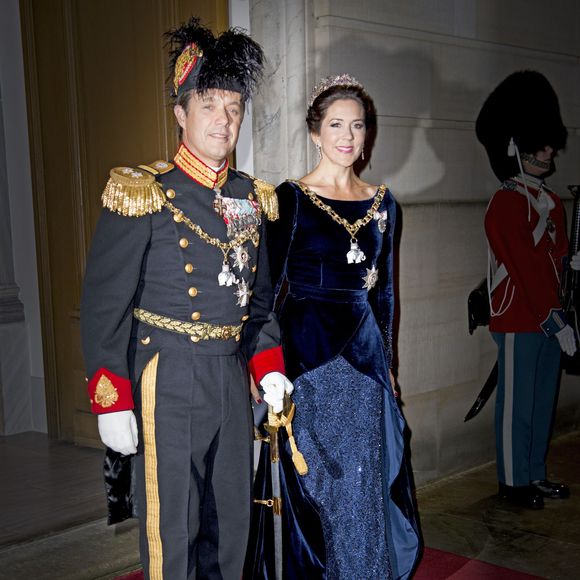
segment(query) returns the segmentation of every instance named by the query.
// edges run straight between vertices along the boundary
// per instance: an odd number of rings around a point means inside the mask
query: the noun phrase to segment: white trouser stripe
[[[504,393],[503,416],[502,426],[503,448],[503,457],[505,484],[513,487],[513,467],[512,436],[513,410],[514,368],[514,349],[515,333],[506,333],[504,347]]]

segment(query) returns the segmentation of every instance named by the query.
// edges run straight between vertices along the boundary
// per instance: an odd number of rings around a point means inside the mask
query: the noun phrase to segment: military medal
[[[241,307],[245,307],[248,305],[250,297],[252,293],[248,286],[247,282],[243,278],[238,284],[238,288],[235,294],[238,298],[237,304]]]
[[[364,282],[363,289],[371,290],[376,284],[378,280],[378,271],[374,265],[372,265],[371,269],[366,268],[366,275],[362,278]]]
[[[383,233],[386,231],[388,215],[388,213],[386,210],[382,212],[376,211],[374,214],[373,218],[377,221],[377,225],[380,232]]]
[[[249,258],[249,254],[246,247],[242,246],[235,246],[234,249],[235,258],[234,262],[234,266],[237,267],[240,272],[242,272],[244,268],[248,267]]]
[[[215,197],[213,203],[213,207],[215,212],[221,217],[222,217],[224,213],[224,209],[223,198],[221,194],[221,189],[217,187],[214,190],[215,193]]]

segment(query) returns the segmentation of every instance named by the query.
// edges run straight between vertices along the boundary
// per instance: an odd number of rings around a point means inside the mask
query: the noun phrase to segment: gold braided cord
[[[139,308],[135,308],[132,315],[138,320],[151,326],[165,330],[183,334],[187,334],[200,340],[228,340],[240,334],[244,324],[236,325],[218,325],[207,323],[182,321],[158,314]]]
[[[224,167],[217,172],[210,168],[187,149],[182,143],[174,158],[174,163],[187,174],[200,184],[211,189],[215,187],[222,188],[227,180],[228,176],[228,172],[229,162],[226,160]]]
[[[165,197],[161,188],[152,175],[143,171],[138,171],[128,168],[113,168],[110,173],[110,178],[106,185],[101,198],[104,207],[123,216],[139,217],[161,211]]]
[[[274,437],[276,431],[282,427],[286,429],[292,451],[292,460],[297,471],[301,475],[306,475],[308,472],[308,466],[302,453],[298,450],[292,429],[292,421],[294,417],[296,408],[295,403],[290,399],[289,395],[285,395],[284,410],[280,413],[274,413],[270,406],[268,413],[268,431],[271,433],[270,438]]]
[[[273,185],[255,177],[254,179],[254,187],[260,206],[262,210],[270,221],[276,221],[279,217],[278,198]]]
[[[170,202],[165,199],[164,204],[175,216],[179,216],[180,220],[199,237],[208,244],[219,248],[222,252],[224,256],[224,261],[227,260],[227,256],[234,247],[239,246],[250,239],[256,248],[259,243],[260,235],[256,225],[249,226],[248,229],[237,236],[232,240],[228,242],[223,242],[217,238],[212,237],[203,230],[199,225],[195,224]]]
[[[148,363],[142,374],[141,387],[143,431],[145,469],[146,513],[146,532],[149,555],[149,576],[151,580],[163,580],[163,550],[160,532],[160,504],[158,480],[158,468],[156,444],[155,408],[156,404],[156,384],[159,353],[156,353]]]
[[[386,190],[386,185],[380,185],[375,195],[374,202],[365,215],[352,224],[342,217],[333,209],[322,201],[320,197],[306,186],[298,181],[291,181],[298,185],[301,189],[310,199],[314,204],[328,214],[335,222],[344,227],[351,237],[351,239],[355,239],[359,229],[367,224],[372,220],[382,201]]]

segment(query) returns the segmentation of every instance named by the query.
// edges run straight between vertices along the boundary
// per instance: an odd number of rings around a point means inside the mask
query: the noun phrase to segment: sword
[[[473,404],[467,413],[463,421],[466,422],[476,416],[480,412],[495,389],[497,385],[498,373],[498,363],[496,361],[484,385]]]
[[[272,407],[268,405],[268,423],[264,424],[266,429],[269,434],[271,469],[272,501],[274,536],[275,576],[276,580],[282,580],[283,570],[282,535],[282,506],[280,480],[280,470],[279,437],[278,433],[280,424],[277,416],[273,411]]]

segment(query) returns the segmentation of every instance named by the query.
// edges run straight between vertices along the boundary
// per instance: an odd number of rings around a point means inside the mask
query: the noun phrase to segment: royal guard
[[[497,468],[500,496],[514,504],[533,509],[542,509],[545,498],[568,498],[569,490],[565,484],[550,481],[547,475],[546,462],[559,380],[561,351],[571,355],[575,352],[577,340],[561,306],[559,296],[560,279],[568,258],[568,243],[562,200],[545,184],[545,178],[555,171],[555,157],[566,145],[567,131],[561,119],[558,98],[547,79],[536,71],[520,71],[509,76],[487,97],[476,123],[477,138],[486,148],[491,166],[502,185],[490,201],[485,218],[485,228],[489,249],[490,330],[498,348],[498,385],[495,417]],[[571,267],[580,267],[580,259],[573,257]]]
[[[98,416],[99,433],[108,450],[108,470],[116,470],[114,458],[130,456],[136,509],[140,519],[141,553],[146,578],[180,580],[198,577],[240,580],[250,521],[253,425],[249,395],[249,370],[271,403],[293,387],[285,377],[277,320],[270,310],[273,300],[264,235],[266,221],[277,218],[277,200],[272,186],[229,167],[227,158],[235,148],[246,105],[262,73],[263,52],[247,35],[232,29],[216,37],[193,17],[187,24],[166,34],[171,45],[172,91],[181,143],[173,160],[112,169],[102,198],[104,207],[88,257],[81,308],[81,331],[92,409]],[[112,473],[108,473],[112,502],[124,500]]]

